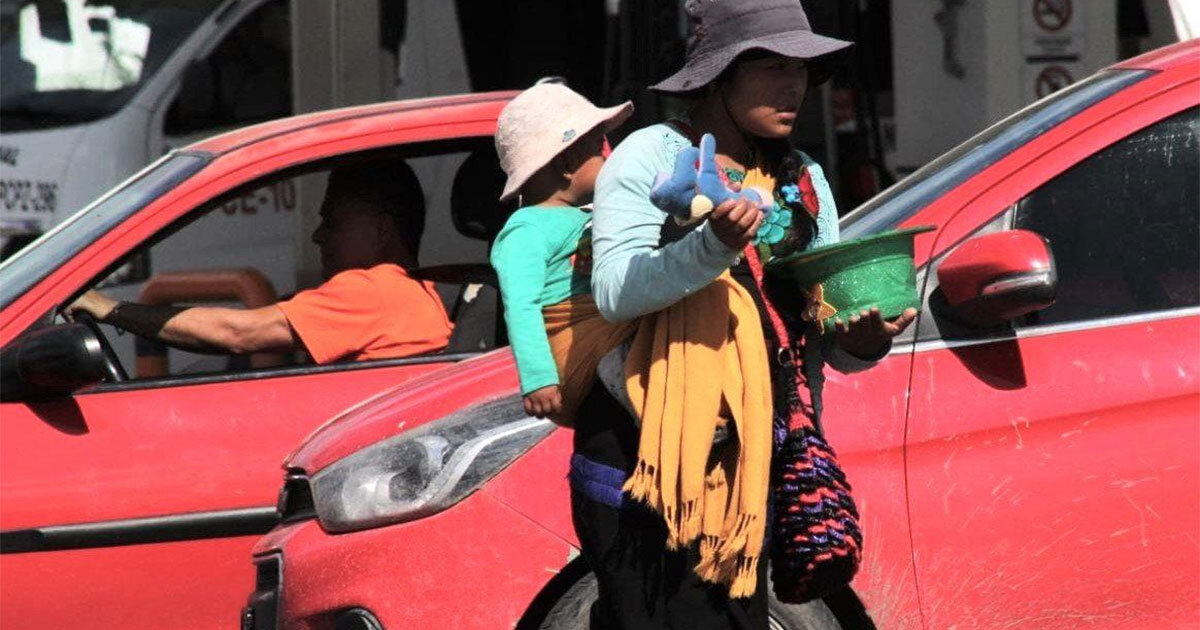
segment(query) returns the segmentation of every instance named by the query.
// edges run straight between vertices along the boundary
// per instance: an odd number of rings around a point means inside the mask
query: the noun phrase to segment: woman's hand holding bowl
[[[916,318],[918,310],[911,308],[907,309],[898,317],[890,321],[883,319],[878,307],[868,310],[864,309],[858,314],[850,317],[848,323],[839,319],[835,323],[835,333],[837,342],[842,349],[857,357],[867,359],[878,357],[885,350],[892,339],[902,333]]]

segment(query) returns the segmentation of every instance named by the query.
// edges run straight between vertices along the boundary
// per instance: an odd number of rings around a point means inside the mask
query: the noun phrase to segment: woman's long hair
[[[775,189],[773,193],[777,201],[792,211],[792,229],[788,230],[785,240],[780,250],[800,251],[808,247],[816,237],[817,227],[816,219],[803,204],[804,195],[799,195],[799,201],[788,203],[781,189],[785,186],[799,184],[804,168],[804,164],[798,151],[788,138],[772,139],[752,138],[752,145],[756,153],[765,164],[765,168],[775,180]]]

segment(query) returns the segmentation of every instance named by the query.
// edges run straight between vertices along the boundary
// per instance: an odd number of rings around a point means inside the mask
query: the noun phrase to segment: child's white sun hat
[[[498,118],[495,142],[501,168],[508,177],[500,199],[505,201],[515,195],[526,181],[576,141],[601,125],[606,133],[630,118],[633,108],[631,101],[609,108],[596,107],[584,97],[564,85],[553,83],[540,83],[518,94],[501,112]]]

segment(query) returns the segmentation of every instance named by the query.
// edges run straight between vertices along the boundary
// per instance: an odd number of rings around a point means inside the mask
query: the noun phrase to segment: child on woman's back
[[[595,311],[591,298],[590,214],[580,207],[591,203],[597,175],[605,159],[605,133],[623,122],[633,112],[630,103],[602,110],[562,84],[539,84],[521,93],[500,112],[495,141],[501,164],[508,178],[501,200],[519,195],[521,207],[509,219],[494,242],[490,261],[497,271],[510,341],[516,360],[527,414],[563,420],[562,366],[573,335],[568,329],[583,310]],[[596,316],[589,325],[602,325]],[[590,372],[594,365],[590,363],[583,371]]]

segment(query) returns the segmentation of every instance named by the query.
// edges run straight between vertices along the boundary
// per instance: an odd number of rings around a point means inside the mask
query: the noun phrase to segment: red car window
[[[1036,231],[1051,242],[1058,269],[1059,294],[1055,305],[1028,317],[1026,325],[1056,323],[1191,306],[1200,304],[1200,239],[1197,209],[1200,203],[1200,108],[1193,107],[1130,135],[1072,167],[1026,196],[1018,205],[1015,227]]]
[[[863,237],[896,227],[951,189],[966,181],[1021,146],[1030,142],[1064,121],[1113,94],[1151,75],[1147,71],[1113,70],[1098,73],[1026,108],[997,123],[928,164],[844,217],[841,224],[841,239],[848,240]]]

